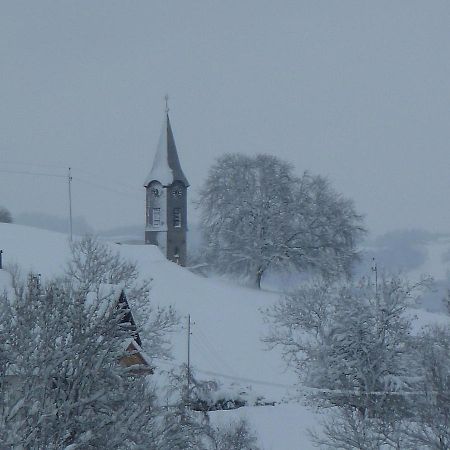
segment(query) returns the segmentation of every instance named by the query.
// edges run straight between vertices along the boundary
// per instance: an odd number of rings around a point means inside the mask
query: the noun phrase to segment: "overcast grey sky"
[[[67,166],[74,167],[74,215],[83,215],[98,229],[144,222],[144,191],[141,185],[151,165],[162,122],[164,93],[169,92],[172,124],[182,166],[191,183],[190,193],[193,198],[214,159],[223,152],[271,153],[292,162],[299,173],[305,169],[328,176],[337,190],[354,199],[358,210],[365,215],[368,228],[375,234],[398,228],[421,227],[436,231],[449,231],[450,216],[450,0],[416,0],[176,1],[34,1],[0,1],[0,201],[15,214],[28,210],[60,215],[67,213],[67,187],[64,179],[1,172],[8,171],[34,171],[64,175]]]

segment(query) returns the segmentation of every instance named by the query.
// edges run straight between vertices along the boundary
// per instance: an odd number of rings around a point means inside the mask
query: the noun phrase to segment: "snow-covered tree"
[[[412,417],[404,429],[411,448],[423,448],[435,450],[450,449],[450,327],[446,326],[435,326],[428,329],[417,340],[416,351],[415,355],[418,369],[414,382],[415,395],[410,398],[409,409]]]
[[[55,280],[44,286],[38,286],[36,278],[31,277],[21,295],[2,298],[0,311],[1,365],[1,388],[0,441],[9,448],[73,449],[78,448],[130,448],[151,443],[147,448],[174,448],[164,443],[172,431],[160,424],[165,414],[156,401],[154,392],[147,385],[143,377],[135,377],[130,369],[118,363],[127,354],[126,344],[130,339],[130,327],[122,323],[126,311],[117,308],[113,296],[93,297],[87,304],[85,296],[64,280]],[[152,447],[154,441],[161,443]]]
[[[178,323],[178,317],[172,307],[163,308],[156,306],[149,301],[150,285],[151,279],[140,279],[136,263],[122,258],[119,253],[115,252],[107,245],[90,234],[71,243],[71,256],[66,269],[66,278],[80,291],[84,293],[94,292],[100,300],[105,293],[104,284],[120,286],[126,290],[127,298],[131,301],[135,317],[139,322],[142,331],[141,336],[145,347],[152,350],[148,352],[154,358],[165,358],[169,355],[170,346],[169,335],[175,328]],[[105,295],[109,295],[107,289]]]
[[[335,450],[381,450],[386,444],[386,440],[380,431],[379,426],[379,422],[375,419],[361,414],[350,407],[340,407],[329,413],[326,420],[323,423],[323,429],[320,431],[309,432],[311,440],[322,449]]]
[[[218,159],[212,167],[200,193],[201,223],[204,241],[203,255],[212,268],[224,273],[249,275],[260,288],[262,276],[268,269],[283,268],[293,268],[301,271],[309,269],[331,276],[349,272],[352,264],[357,257],[356,245],[363,232],[361,216],[356,213],[352,202],[336,192],[325,178],[304,173],[302,177],[295,176],[291,165],[271,155],[260,155],[253,157],[236,154],[228,154]]]
[[[407,413],[409,404],[404,393],[412,391],[411,370],[414,366],[412,354],[411,320],[405,312],[412,299],[414,291],[423,285],[410,286],[400,279],[383,277],[377,288],[370,280],[340,283],[317,281],[303,287],[293,294],[285,297],[267,313],[273,329],[265,341],[272,346],[280,346],[287,361],[294,366],[312,399],[322,405],[335,407],[336,413],[332,421],[325,423],[324,432],[326,439],[319,442],[328,442],[334,448],[373,448],[356,445],[352,447],[349,442],[360,443],[365,439],[391,445],[400,441],[400,425]],[[349,434],[352,428],[354,435]]]
[[[133,367],[125,367],[120,363],[123,357],[128,355],[127,346],[134,330],[124,319],[129,311],[117,306],[117,286],[104,283],[119,283],[119,289],[126,285],[130,290],[148,298],[147,284],[137,284],[136,267],[120,259],[117,255],[108,262],[106,256],[112,256],[107,247],[91,238],[87,238],[73,246],[73,257],[68,269],[68,275],[41,285],[38,277],[30,275],[26,281],[21,280],[17,270],[12,270],[11,291],[2,295],[0,301],[0,441],[8,448],[70,449],[109,448],[188,449],[191,437],[180,424],[179,417],[159,406],[155,392],[142,376],[136,376]],[[160,332],[146,337],[146,349],[149,354],[159,356],[167,352],[164,335],[178,323],[174,311],[160,310],[144,318]],[[85,255],[85,264],[80,263],[81,255]]]
[[[336,283],[319,280],[306,285],[293,294],[286,296],[268,312],[274,326],[272,332],[266,340],[269,344],[280,345],[285,356],[296,368],[303,381],[310,387],[335,391],[323,395],[334,404],[353,402],[354,406],[364,411],[380,401],[368,393],[383,391],[394,392],[403,386],[402,378],[408,374],[408,347],[411,325],[411,321],[405,314],[406,308],[411,301],[411,289],[399,278],[383,278],[376,289],[371,281],[363,279],[359,282]],[[350,394],[343,396],[342,392],[355,392],[356,399]]]
[[[0,223],[12,223],[12,216],[10,212],[7,208],[4,207],[0,207]]]

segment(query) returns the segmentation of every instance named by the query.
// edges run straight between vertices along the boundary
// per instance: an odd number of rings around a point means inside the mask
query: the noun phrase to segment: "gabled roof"
[[[187,187],[190,185],[181,168],[173,134],[171,127],[168,113],[166,112],[158,145],[152,168],[149,174],[146,178],[144,185],[146,187],[153,181],[158,181],[164,186],[168,186],[176,181],[180,181]]]
[[[119,297],[117,304],[117,308],[122,310],[125,312],[124,316],[121,321],[122,324],[128,324],[130,327],[130,331],[134,341],[140,346],[142,346],[142,342],[138,333],[137,330],[136,324],[126,297],[124,290],[122,290]]]
[[[150,359],[141,348],[142,344],[133,315],[126,296],[123,286],[119,285],[102,284],[96,293],[89,293],[86,300],[87,307],[95,306],[97,301],[99,302],[97,307],[102,315],[110,308],[123,312],[123,316],[120,321],[120,325],[125,326],[129,333],[130,337],[123,342],[123,349],[126,353],[119,359],[122,366],[132,368],[131,373],[138,375],[145,375],[154,373],[151,364]]]

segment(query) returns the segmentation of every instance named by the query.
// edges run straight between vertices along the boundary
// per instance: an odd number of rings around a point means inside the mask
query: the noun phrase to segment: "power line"
[[[1,161],[1,165],[11,165],[33,167],[38,167],[60,169],[66,170],[68,167],[57,164],[41,163],[33,163],[18,161]],[[9,170],[3,170],[2,168],[1,172],[9,173],[22,174],[45,175],[43,176],[66,177],[63,175],[58,175],[45,173],[41,173],[28,171],[22,171],[13,169]],[[89,176],[96,178],[102,178],[106,180],[105,176],[100,174],[96,174],[86,170],[83,168],[75,166],[70,166],[78,172],[81,172]],[[130,185],[120,180],[114,180],[114,184],[119,185],[134,192],[142,192],[137,186]]]
[[[38,176],[42,176],[58,178],[66,178],[66,176],[57,174],[40,172],[24,171],[2,169],[1,169],[0,168],[0,172],[4,173],[17,174],[29,175]]]
[[[243,377],[239,377],[212,371],[200,369],[196,369],[196,371],[204,374],[216,376],[227,379],[268,386],[290,389],[296,387],[300,390],[312,393],[317,393],[337,395],[372,396],[381,396],[385,395],[402,396],[406,396],[423,395],[427,394],[436,395],[444,394],[449,395],[450,391],[369,391],[345,390],[335,389],[315,388],[302,385],[302,386],[289,385],[285,384]],[[164,363],[178,368],[177,364],[164,361]]]
[[[212,344],[212,339],[208,336],[206,336],[204,332],[199,328],[201,327],[197,327],[196,331],[198,332],[199,336],[200,339],[202,343],[213,357],[218,361],[219,365],[224,366],[225,370],[234,374],[234,369],[227,362],[224,358],[220,356],[220,352],[217,351]]]
[[[1,173],[17,174],[24,175],[41,176],[57,178],[67,178],[67,176],[54,173],[33,171],[10,169],[0,169]],[[78,177],[72,177],[73,180],[77,180],[90,185],[94,187],[127,196],[133,196],[135,199],[135,195],[129,192],[124,192],[105,185],[90,181],[84,178]],[[61,168],[61,166],[41,164],[28,163],[13,163],[20,165],[36,166]],[[136,194],[142,191],[135,187],[119,182],[117,184],[121,185],[125,188],[134,191]],[[74,169],[79,170],[92,177],[99,178],[101,175],[96,175],[82,169]],[[1,162],[7,164],[9,163]]]
[[[31,163],[15,161],[1,161],[2,164],[9,165],[13,165],[37,167],[42,167],[53,168],[64,169],[67,167],[62,165],[43,163]]]
[[[227,379],[249,383],[265,385],[282,388],[292,388],[295,386],[290,385],[272,382],[264,380],[259,380],[243,377],[235,376],[218,372],[200,369],[198,368],[194,368],[194,372],[204,373],[202,374],[217,376],[222,378]],[[158,363],[163,365],[167,365],[176,368],[181,366],[176,363],[167,361],[159,361]]]
[[[53,173],[28,171],[16,170],[0,169],[0,173],[16,174],[36,176],[41,176],[57,178],[62,178],[67,179],[67,175],[61,175]],[[80,177],[72,177],[72,180],[76,180],[86,184],[88,184],[99,189],[101,189],[119,194],[131,197],[136,198],[136,195],[126,192],[120,191],[116,189],[97,183],[91,181]]]
[[[119,180],[119,181],[115,179],[114,184],[121,186],[134,192],[141,192],[143,191],[135,186],[129,185],[126,183],[122,183],[124,182]],[[76,170],[96,179],[100,178],[107,179],[103,175],[95,174],[82,168],[76,167],[72,167]]]
[[[116,189],[94,182],[91,181],[84,178],[78,177],[73,177],[73,179],[92,186],[93,187],[107,191],[130,197],[137,199],[136,195],[126,192],[120,191]]]
[[[216,372],[203,370],[201,369],[197,369],[197,372],[199,372],[210,375],[219,376],[223,378],[250,383],[270,386],[282,388],[291,388],[294,386],[278,383],[261,380],[252,379],[250,378],[240,377],[224,374]]]
[[[210,357],[210,353],[207,349],[195,335],[193,335],[193,343],[197,345],[196,346],[200,347],[198,348],[199,352],[206,361],[208,365],[214,368],[214,370],[221,370],[221,366],[218,365],[215,359],[211,359]]]

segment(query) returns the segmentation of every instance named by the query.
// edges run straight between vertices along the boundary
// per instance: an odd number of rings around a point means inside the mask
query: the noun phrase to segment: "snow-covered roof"
[[[87,293],[86,298],[85,307],[87,311],[91,310],[96,315],[100,316],[105,314],[110,310],[121,308],[126,311],[121,323],[129,323],[131,326],[131,338],[139,345],[141,345],[141,341],[131,309],[126,296],[123,284],[117,284],[119,285],[103,283],[94,291]]]
[[[169,119],[168,113],[166,113],[164,118],[163,125],[159,141],[152,168],[145,180],[144,185],[146,187],[153,181],[158,181],[164,186],[168,186],[176,181],[180,181],[187,187],[189,183],[182,170],[179,160],[174,138]]]
[[[117,284],[102,283],[95,291],[91,291],[87,293],[85,305],[87,309],[94,306],[101,308],[101,312],[104,313],[108,307],[112,305],[115,306],[118,301],[120,296],[123,289],[123,285]]]

